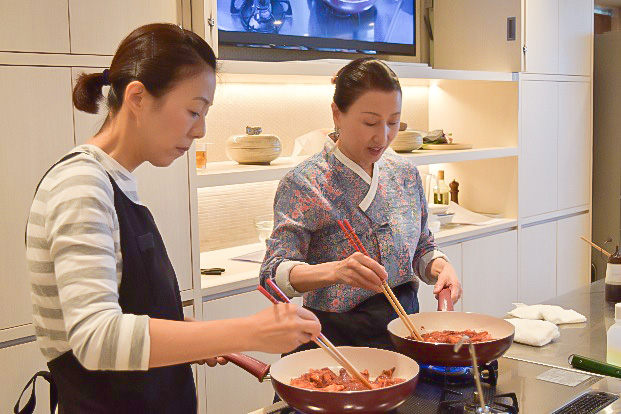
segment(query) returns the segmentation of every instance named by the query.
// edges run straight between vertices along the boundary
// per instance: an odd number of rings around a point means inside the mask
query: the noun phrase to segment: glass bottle
[[[439,169],[438,174],[438,178],[437,185],[433,188],[434,198],[434,204],[442,204],[449,205],[449,199],[450,191],[449,187],[445,184],[444,177],[444,171]]]
[[[607,353],[606,362],[614,365],[621,366],[621,303],[617,303],[615,306],[615,323],[608,329],[607,334]]]

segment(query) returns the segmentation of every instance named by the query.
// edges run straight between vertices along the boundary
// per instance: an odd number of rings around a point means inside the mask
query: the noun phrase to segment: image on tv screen
[[[415,48],[415,0],[218,0],[218,25],[220,41],[225,44],[267,45],[284,47],[354,51],[389,52],[414,54]]]

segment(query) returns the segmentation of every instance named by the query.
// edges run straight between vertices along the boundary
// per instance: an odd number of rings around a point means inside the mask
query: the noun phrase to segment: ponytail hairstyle
[[[107,100],[109,111],[106,121],[120,110],[127,85],[133,81],[140,81],[152,96],[161,97],[178,82],[195,75],[209,67],[216,73],[217,65],[215,54],[209,45],[197,34],[173,24],[157,23],[141,26],[130,33],[120,44],[113,58],[110,68],[98,73],[80,75],[73,90],[73,104],[78,110],[97,114],[100,102],[103,98],[102,90],[104,86],[110,85]]]
[[[333,101],[341,112],[345,113],[358,98],[366,92],[373,90],[387,91],[388,92],[395,91],[402,92],[398,78],[394,72],[382,61],[372,57],[366,57],[354,60],[339,70],[339,72],[333,77],[332,82],[335,86],[335,90]]]

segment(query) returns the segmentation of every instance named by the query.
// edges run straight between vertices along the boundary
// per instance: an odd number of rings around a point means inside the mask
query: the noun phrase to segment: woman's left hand
[[[225,358],[221,357],[215,357],[211,358],[208,358],[191,362],[191,363],[195,363],[201,365],[205,364],[205,363],[210,367],[214,367],[219,364],[224,365],[228,363],[228,362]],[[192,317],[186,316],[184,316],[184,321],[189,322],[198,322],[200,321]]]
[[[438,266],[439,271],[436,284],[435,284],[433,293],[437,296],[443,288],[449,288],[451,292],[451,298],[453,303],[457,303],[462,294],[462,286],[452,265],[442,258],[437,258],[433,263],[434,267]]]

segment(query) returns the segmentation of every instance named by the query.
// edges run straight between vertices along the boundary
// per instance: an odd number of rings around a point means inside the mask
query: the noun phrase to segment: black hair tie
[[[102,81],[103,86],[106,86],[111,84],[109,78],[109,69],[105,69],[102,73],[103,78]]]

